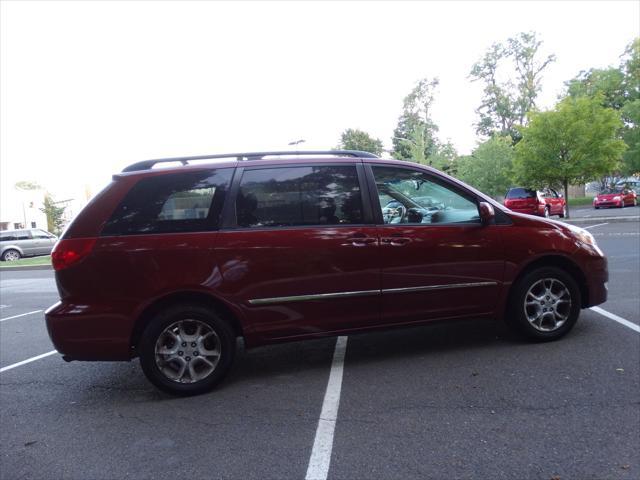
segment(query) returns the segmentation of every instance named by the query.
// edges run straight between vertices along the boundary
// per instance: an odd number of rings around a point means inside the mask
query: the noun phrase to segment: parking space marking
[[[12,369],[38,360],[52,355],[58,353],[56,350],[48,352],[28,359],[0,368],[0,373],[7,371]]]
[[[590,307],[590,309],[596,312],[625,326],[639,333],[640,333],[640,326],[623,318],[616,315],[596,306]]]
[[[334,434],[340,399],[345,355],[348,337],[340,335],[336,342],[328,383],[323,402],[314,442],[305,479],[310,480],[326,480],[328,474],[331,458]]]
[[[21,317],[38,313],[42,312],[44,310],[37,310],[35,311],[29,312],[21,314],[8,317],[0,319],[0,322],[17,318]]]
[[[610,223],[600,223],[602,224],[598,224],[584,227],[584,229],[588,229],[593,228],[600,226],[608,225]]]

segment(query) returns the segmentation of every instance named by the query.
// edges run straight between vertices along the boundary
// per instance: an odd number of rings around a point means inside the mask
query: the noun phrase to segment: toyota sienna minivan
[[[64,233],[51,254],[61,300],[45,312],[49,336],[65,360],[130,360],[138,356],[147,378],[160,389],[176,394],[191,395],[208,391],[223,379],[233,361],[237,337],[242,337],[247,348],[273,343],[356,333],[371,330],[461,319],[499,318],[533,341],[557,340],[572,329],[582,309],[606,301],[607,261],[589,231],[556,221],[513,212],[473,188],[434,169],[411,162],[384,159],[359,151],[246,153],[145,161],[130,165],[85,207]]]

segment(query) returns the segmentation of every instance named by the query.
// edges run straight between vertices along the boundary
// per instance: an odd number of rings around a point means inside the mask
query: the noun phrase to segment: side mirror
[[[488,225],[494,220],[495,216],[495,212],[493,207],[490,203],[484,202],[479,202],[479,213],[482,225]]]

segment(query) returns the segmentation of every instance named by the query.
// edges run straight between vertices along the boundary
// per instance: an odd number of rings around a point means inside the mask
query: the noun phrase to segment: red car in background
[[[514,187],[509,189],[505,197],[504,206],[515,212],[546,217],[553,215],[557,215],[561,218],[566,217],[566,202],[562,195],[551,189],[547,189],[540,191],[533,190],[521,187]]]
[[[627,188],[612,188],[604,190],[595,197],[593,203],[594,208],[598,209],[602,207],[614,207],[623,208],[626,206],[633,206],[637,205],[637,195],[635,191]]]

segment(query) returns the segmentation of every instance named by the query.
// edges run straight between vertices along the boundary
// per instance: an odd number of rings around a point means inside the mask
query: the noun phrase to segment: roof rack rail
[[[292,156],[324,155],[345,156],[364,158],[380,158],[376,155],[369,152],[354,150],[315,150],[311,151],[283,151],[249,152],[209,155],[169,158],[149,160],[138,162],[130,165],[122,170],[123,173],[128,172],[147,170],[160,163],[179,162],[186,166],[189,161],[230,158],[234,158],[240,161],[257,160],[261,160],[268,156],[283,156],[285,155]]]

